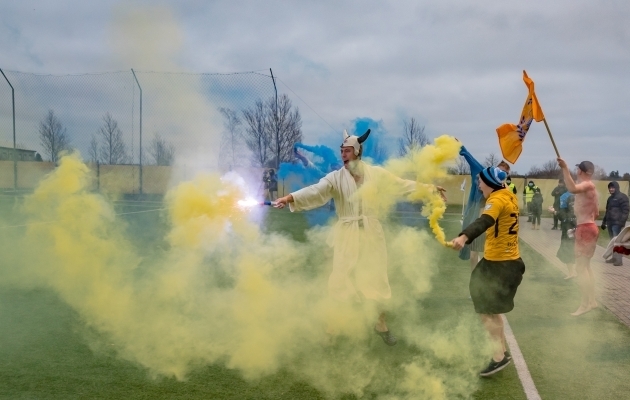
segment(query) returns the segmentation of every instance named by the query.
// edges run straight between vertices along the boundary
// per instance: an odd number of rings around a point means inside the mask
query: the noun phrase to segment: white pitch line
[[[517,372],[525,393],[528,400],[541,400],[541,398],[534,383],[516,339],[505,315],[502,315],[506,340],[510,350]]]

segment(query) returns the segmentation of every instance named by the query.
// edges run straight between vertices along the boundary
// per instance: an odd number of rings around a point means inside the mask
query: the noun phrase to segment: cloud
[[[626,22],[630,14],[630,4],[622,2],[559,1],[555,2],[501,3],[486,1],[472,3],[453,0],[441,2],[346,2],[288,3],[276,1],[261,3],[246,1],[199,3],[195,2],[161,3],[159,7],[171,9],[182,31],[176,66],[179,70],[206,72],[230,72],[273,68],[275,74],[325,120],[326,124],[304,104],[300,106],[306,135],[316,145],[318,136],[331,134],[329,124],[339,131],[353,119],[364,116],[381,121],[393,136],[399,131],[401,114],[425,120],[428,134],[435,136],[447,132],[458,136],[476,156],[498,151],[494,130],[501,123],[514,121],[519,115],[525,93],[520,71],[526,69],[536,83],[538,94],[563,157],[571,159],[588,155],[605,168],[624,170],[624,146],[612,145],[626,142],[624,130],[630,123],[626,109],[630,80],[625,74],[630,64],[630,28]],[[0,42],[0,50],[7,55],[5,69],[61,73],[131,67],[128,61],[113,61],[104,39],[120,2],[103,2],[93,7],[71,0],[31,10],[28,4],[1,6],[5,20],[19,21],[14,27],[23,34],[20,42]],[[516,169],[522,172],[555,156],[543,126],[533,126]],[[599,140],[589,148],[581,145],[604,132],[610,141]],[[152,9],[146,2],[133,3],[149,17]],[[164,70],[164,64],[151,66],[155,70]],[[25,48],[36,58],[24,57]],[[162,42],[155,40],[157,52]],[[141,62],[151,64],[151,56]]]

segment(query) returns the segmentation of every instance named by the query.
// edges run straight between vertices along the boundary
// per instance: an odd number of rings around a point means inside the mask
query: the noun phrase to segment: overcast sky
[[[541,1],[334,1],[208,1],[136,2],[62,0],[50,1],[0,1],[0,69],[28,72],[58,74],[127,70],[207,72],[267,71],[271,67],[280,79],[279,90],[291,96],[302,112],[306,144],[330,143],[332,136],[351,126],[358,117],[380,121],[393,148],[404,118],[414,117],[422,122],[431,137],[446,133],[457,136],[479,159],[491,152],[499,153],[495,128],[505,122],[517,123],[527,92],[521,76],[524,68],[535,82],[536,91],[561,154],[572,164],[586,158],[610,171],[630,172],[630,2],[626,0],[593,1],[571,0]],[[543,124],[533,124],[524,144],[524,151],[514,169],[522,173],[531,167],[556,157]]]

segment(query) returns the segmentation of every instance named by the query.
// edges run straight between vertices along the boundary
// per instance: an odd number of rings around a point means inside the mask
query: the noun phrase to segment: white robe
[[[338,219],[327,242],[334,249],[333,266],[328,285],[330,296],[341,300],[357,298],[359,292],[367,299],[378,300],[389,299],[391,295],[387,271],[387,250],[383,230],[380,222],[375,216],[375,205],[368,199],[355,195],[358,189],[356,182],[348,170],[344,167],[328,174],[317,183],[292,193],[294,203],[289,203],[291,212],[313,209],[327,204],[333,198]],[[363,186],[372,180],[385,179],[401,195],[414,191],[416,187],[416,182],[399,178],[382,168],[362,163],[364,173]]]
[[[612,256],[614,252],[614,247],[620,246],[621,247],[625,247],[626,249],[630,249],[630,226],[627,226],[622,229],[618,235],[612,238],[607,247],[603,255],[603,258],[608,258]]]

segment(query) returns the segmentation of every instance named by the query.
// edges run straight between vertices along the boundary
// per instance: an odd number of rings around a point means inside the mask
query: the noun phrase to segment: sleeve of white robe
[[[423,186],[430,190],[434,190],[435,186],[430,184],[420,183],[411,180],[403,179],[382,168],[380,168],[381,173],[385,175],[387,179],[395,183],[396,188],[398,191],[397,195],[402,196],[409,194],[415,191],[419,187]]]
[[[288,204],[291,212],[298,211],[304,211],[314,209],[322,206],[328,203],[332,198],[332,192],[333,186],[327,176],[323,178],[317,183],[306,187],[295,192],[291,193],[294,201]]]

